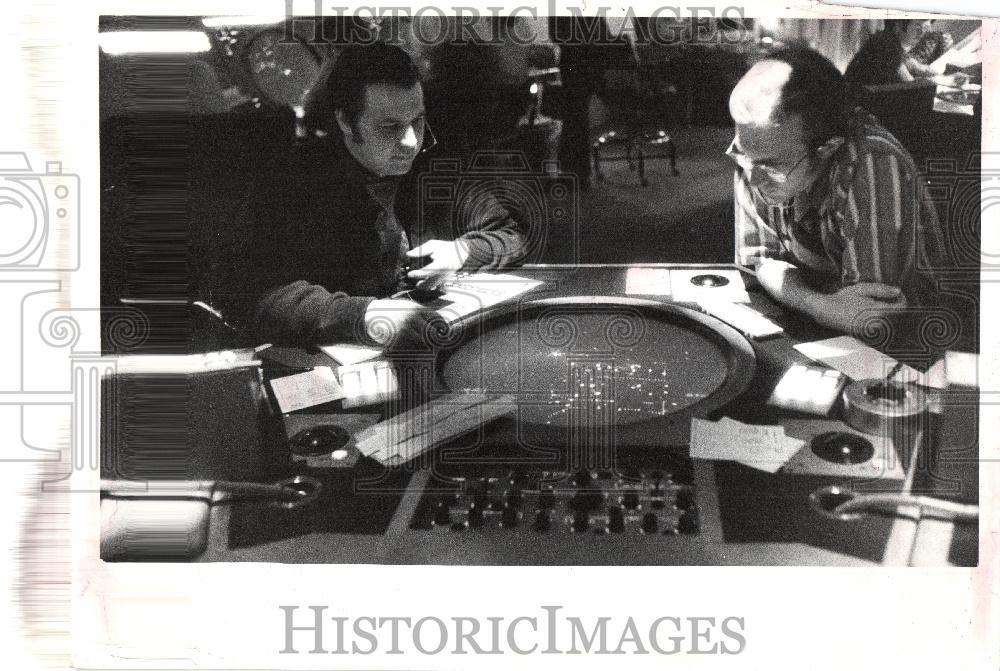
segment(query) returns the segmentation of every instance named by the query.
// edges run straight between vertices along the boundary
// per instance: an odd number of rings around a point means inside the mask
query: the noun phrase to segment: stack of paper
[[[539,286],[543,282],[513,275],[481,273],[465,274],[460,273],[440,287],[446,292],[435,302],[436,312],[449,324],[466,316],[513,298]]]
[[[297,374],[271,380],[270,383],[282,413],[287,413],[344,398],[345,394],[330,367],[318,367],[312,370]]]
[[[350,408],[378,403],[398,397],[399,393],[398,381],[395,373],[390,363],[383,360],[376,360],[341,366],[337,370],[337,375],[343,390],[344,399],[342,404],[344,408]]]
[[[804,445],[805,441],[786,436],[784,427],[778,426],[750,425],[727,418],[715,422],[694,418],[691,427],[690,457],[701,459],[735,461],[751,467],[771,473],[776,472]]]
[[[347,366],[376,358],[382,355],[382,349],[375,348],[354,344],[335,344],[331,345],[320,346],[319,349],[343,366]]]
[[[396,465],[410,461],[435,446],[481,426],[516,409],[513,396],[490,397],[483,394],[454,393],[439,398],[365,429],[356,435],[356,446],[360,452],[384,464]]]
[[[850,336],[840,336],[828,339],[795,345],[795,349],[812,359],[840,371],[853,380],[876,379],[884,378],[895,369],[898,362],[893,358],[870,347]],[[910,382],[933,388],[945,388],[947,384],[943,362],[938,362],[924,374],[909,366],[903,365],[893,374],[893,380],[903,383]]]

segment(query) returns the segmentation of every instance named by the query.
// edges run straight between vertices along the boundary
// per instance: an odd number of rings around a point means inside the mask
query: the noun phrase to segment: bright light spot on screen
[[[269,25],[280,23],[285,20],[285,16],[277,14],[262,14],[260,15],[226,16],[206,17],[202,19],[203,26],[211,28],[218,28],[234,26]]]
[[[209,51],[211,45],[208,37],[205,33],[194,31],[113,31],[99,34],[99,43],[101,50],[110,55],[118,55],[130,53],[193,53]]]
[[[347,450],[339,449],[332,452],[331,456],[333,460],[342,460],[347,458],[348,454]]]
[[[539,88],[537,83],[532,83],[529,89],[530,94],[534,95],[538,93]]]

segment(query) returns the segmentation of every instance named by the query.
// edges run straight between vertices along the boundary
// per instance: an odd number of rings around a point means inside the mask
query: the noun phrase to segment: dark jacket
[[[524,238],[512,216],[494,199],[480,194],[475,203],[444,202],[434,207],[420,204],[421,175],[429,175],[427,166],[418,162],[407,176],[390,180],[383,188],[396,187],[395,212],[405,237],[375,228],[383,207],[370,195],[369,183],[380,181],[354,161],[340,139],[323,138],[307,141],[292,151],[285,165],[275,168],[254,193],[250,213],[253,220],[252,261],[240,311],[249,330],[262,342],[305,344],[366,340],[362,318],[372,299],[389,297],[398,290],[405,273],[405,249],[428,239],[466,239],[473,247],[470,267],[495,267],[519,261]]]
[[[899,69],[904,60],[905,52],[897,35],[891,31],[883,30],[872,34],[853,58],[846,69],[844,77],[851,91],[859,91],[861,87],[868,85],[879,85],[896,83],[902,81],[899,74]]]

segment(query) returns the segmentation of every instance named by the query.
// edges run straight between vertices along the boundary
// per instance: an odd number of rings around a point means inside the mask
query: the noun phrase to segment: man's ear
[[[845,137],[836,136],[829,139],[818,148],[817,153],[820,159],[828,159],[840,149],[846,141]]]
[[[353,136],[353,130],[351,124],[343,110],[335,110],[335,117],[338,125],[345,138],[349,136]]]

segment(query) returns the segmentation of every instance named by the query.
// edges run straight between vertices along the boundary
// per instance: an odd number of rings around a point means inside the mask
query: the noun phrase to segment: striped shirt
[[[901,287],[910,305],[935,305],[936,287],[932,271],[943,268],[945,257],[943,236],[933,204],[927,198],[912,158],[899,142],[870,115],[858,109],[854,129],[830,160],[829,169],[809,190],[778,206],[767,203],[749,183],[749,176],[737,167],[734,178],[735,224],[737,263],[755,267],[763,257],[783,260],[807,270],[831,291],[860,282],[875,282]]]

